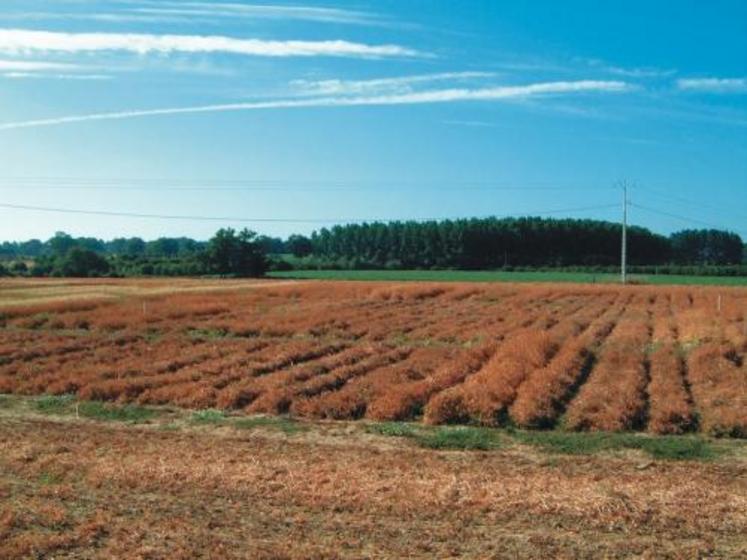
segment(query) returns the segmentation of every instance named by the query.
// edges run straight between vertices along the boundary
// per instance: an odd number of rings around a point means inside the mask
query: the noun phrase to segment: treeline
[[[267,269],[268,263],[265,249],[256,234],[246,229],[240,232],[230,229],[220,229],[208,242],[200,242],[185,238],[163,238],[150,242],[144,242],[138,238],[122,239],[106,242],[92,238],[75,238],[60,232],[46,242],[31,242],[2,245],[7,250],[10,245],[14,250],[11,261],[7,252],[3,254],[5,265],[0,262],[0,275],[60,276],[66,277],[137,276],[186,276],[209,275],[234,276],[262,276]],[[27,255],[22,252],[27,243],[35,252]]]
[[[0,261],[6,261],[25,258],[30,259],[41,257],[58,256],[64,254],[73,247],[79,247],[105,256],[126,257],[146,257],[156,259],[170,259],[190,257],[204,250],[208,242],[195,240],[187,237],[163,237],[150,241],[146,241],[139,237],[117,238],[107,241],[92,237],[75,237],[63,232],[57,232],[54,236],[45,241],[34,239],[26,241],[8,241],[0,243]],[[310,250],[310,239],[300,235],[292,235],[285,239],[263,235],[255,235],[254,240],[265,254],[288,254],[306,255]]]
[[[137,237],[115,239],[108,241],[87,237],[74,237],[62,232],[45,241],[7,242],[0,244],[0,274],[48,276],[191,276],[215,274],[224,275],[258,276],[268,269],[312,268],[363,269],[381,268],[392,269],[592,269],[601,271],[618,265],[620,257],[620,224],[595,220],[529,218],[487,219],[352,224],[321,229],[310,236],[292,235],[286,239],[257,235],[252,232],[221,229],[210,241],[197,241],[186,237],[162,238],[147,242]],[[628,233],[628,258],[630,266],[672,274],[747,275],[744,244],[737,234],[718,230],[684,230],[666,237],[640,227],[630,227]]]
[[[619,224],[594,220],[529,218],[488,219],[445,221],[354,224],[322,229],[312,235],[309,254],[323,262],[343,264],[345,268],[436,268],[489,269],[511,267],[534,267],[609,266],[620,262],[621,228]],[[628,258],[632,265],[662,265],[721,266],[742,264],[744,247],[741,238],[736,234],[714,230],[685,230],[666,237],[639,226],[628,229]]]
[[[163,237],[150,241],[146,241],[138,237],[122,238],[117,238],[107,241],[91,237],[75,237],[63,232],[58,232],[51,238],[45,241],[35,239],[19,242],[7,242],[0,243],[0,260],[9,260],[17,258],[33,258],[47,256],[57,256],[65,253],[74,246],[95,252],[102,255],[139,257],[141,256],[167,258],[182,257],[193,255],[203,250],[207,246],[207,241],[199,241],[185,237]],[[262,245],[266,252],[283,252],[283,240],[259,235],[255,240]]]

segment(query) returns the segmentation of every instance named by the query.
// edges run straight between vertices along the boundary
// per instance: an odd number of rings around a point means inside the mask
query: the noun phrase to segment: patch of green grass
[[[46,414],[66,415],[75,414],[81,417],[106,421],[115,421],[135,423],[146,421],[158,414],[155,410],[133,405],[122,406],[96,401],[77,401],[74,395],[45,395],[33,400],[33,406],[37,411]]]
[[[191,422],[199,424],[219,424],[226,421],[226,415],[224,411],[213,409],[207,409],[194,412],[190,417]]]
[[[501,443],[499,431],[493,429],[463,426],[447,427],[429,427],[397,422],[387,422],[378,424],[370,424],[365,429],[370,433],[391,437],[404,437],[412,440],[419,446],[432,449],[488,450],[500,447]]]
[[[689,436],[657,436],[659,437],[641,438],[640,449],[642,449],[655,458],[669,460],[711,460],[716,458],[721,453],[718,449],[702,438]]]
[[[487,450],[500,448],[501,444],[498,430],[486,428],[466,427],[441,427],[419,433],[415,438],[416,443],[422,447],[435,449]]]
[[[150,419],[157,415],[155,410],[150,409],[133,405],[118,406],[95,401],[85,401],[80,403],[77,408],[77,413],[83,417],[106,421],[114,421],[134,423],[142,422]]]
[[[272,418],[270,417],[254,417],[252,418],[243,418],[234,422],[233,426],[240,429],[247,429],[266,428],[281,431],[287,435],[291,435],[308,430],[306,427],[289,418],[281,417]]]
[[[391,437],[415,437],[417,429],[414,425],[402,422],[383,422],[381,423],[367,424],[364,430],[369,433]]]
[[[64,414],[70,412],[72,404],[75,400],[74,395],[44,395],[34,400],[33,405],[37,411],[46,414]]]
[[[510,429],[501,430],[490,428],[463,426],[447,426],[433,427],[401,422],[385,422],[366,425],[366,432],[391,437],[403,437],[411,440],[421,447],[433,449],[489,450],[501,448],[507,436],[520,443],[537,447],[549,453],[577,455],[588,455],[608,451],[631,449],[642,450],[653,458],[665,460],[713,460],[724,452],[722,448],[700,436],[653,436],[638,434],[597,432],[585,433],[556,431],[529,431]]]
[[[537,432],[508,430],[508,434],[520,443],[536,446],[548,452],[575,455],[583,455],[615,450],[632,449],[642,450],[656,459],[671,460],[712,460],[721,452],[705,439],[697,436],[651,436],[626,433],[610,433],[604,432],[582,433],[554,431]]]
[[[293,270],[291,271],[272,271],[267,276],[278,278],[312,279],[325,280],[398,281],[486,282],[560,282],[583,283],[617,283],[620,275],[609,273],[572,272],[554,271],[500,271],[426,270]],[[670,275],[658,274],[660,275],[633,275],[629,277],[632,282],[647,284],[676,285],[733,285],[742,286],[747,285],[747,277],[729,277]]]
[[[488,271],[436,270],[294,270],[269,272],[269,275],[278,278],[290,278],[332,280],[391,281],[433,281],[456,282],[612,282],[618,279],[619,275],[609,274],[575,273],[567,272],[522,272]]]

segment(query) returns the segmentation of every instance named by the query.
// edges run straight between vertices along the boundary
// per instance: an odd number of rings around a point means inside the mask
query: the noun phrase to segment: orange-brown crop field
[[[698,432],[716,436],[747,437],[747,289],[736,288],[563,285],[302,282],[98,281],[17,281],[0,284],[0,394],[76,394],[80,399],[270,414],[322,419],[421,420],[427,424],[470,424],[581,431],[644,431],[659,434]]]

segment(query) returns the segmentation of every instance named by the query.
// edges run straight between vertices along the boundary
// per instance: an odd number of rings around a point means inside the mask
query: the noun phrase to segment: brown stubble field
[[[744,453],[715,461],[651,461],[635,452],[581,456],[551,455],[522,445],[494,451],[438,451],[417,448],[399,440],[368,434],[361,423],[313,422],[287,434],[269,427],[248,430],[222,426],[197,426],[168,419],[134,426],[5,410],[0,415],[0,558],[300,558],[741,558],[747,553],[747,460]]]
[[[741,444],[708,461],[653,460],[638,449],[579,455],[556,454],[515,442],[485,451],[424,450],[409,440],[374,434],[366,427],[380,421],[410,421],[428,425],[463,424],[564,433],[612,431],[738,440],[747,434],[747,289],[556,285],[303,282],[205,283],[192,281],[18,282],[0,287],[0,393],[12,394],[0,411],[0,557],[287,558],[435,557],[514,558],[557,557],[739,557],[747,554],[747,460]],[[41,413],[33,399],[48,394],[69,398],[167,409],[166,417],[132,425]],[[261,425],[246,431],[221,422],[207,425],[169,420],[186,409],[218,409],[238,418],[286,418],[299,419],[304,429],[287,433]]]

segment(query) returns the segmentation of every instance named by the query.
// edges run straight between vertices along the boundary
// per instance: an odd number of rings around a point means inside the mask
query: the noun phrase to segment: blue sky
[[[0,240],[48,237],[58,230],[98,237],[180,235],[208,238],[219,226],[247,227],[272,235],[306,232],[341,220],[417,219],[497,215],[538,215],[620,219],[621,194],[614,185],[622,179],[631,182],[631,221],[665,233],[686,227],[719,226],[747,235],[747,3],[742,1],[424,1],[394,1],[261,3],[151,0],[58,1],[2,0],[0,17]],[[219,218],[226,220],[172,219],[39,211],[32,208]]]

